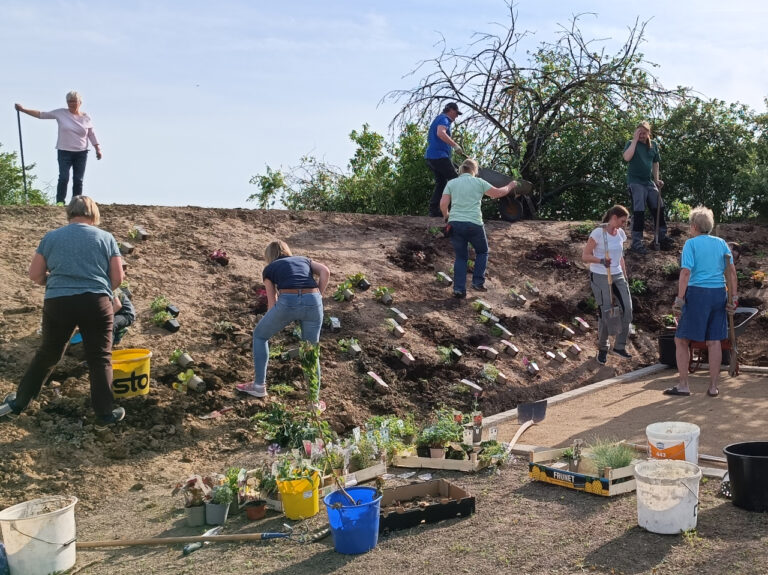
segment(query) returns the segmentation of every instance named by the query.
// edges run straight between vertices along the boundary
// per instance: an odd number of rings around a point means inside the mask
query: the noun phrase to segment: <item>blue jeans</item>
[[[455,254],[453,286],[455,292],[466,292],[466,280],[468,256],[468,244],[471,244],[476,254],[472,282],[473,286],[483,286],[485,282],[485,276],[487,265],[489,249],[484,226],[466,222],[456,221],[450,223],[452,228],[451,239]]]
[[[321,294],[317,292],[301,294],[280,294],[274,307],[267,312],[255,327],[253,333],[253,355],[255,375],[254,382],[257,386],[265,385],[267,366],[269,359],[269,347],[268,340],[291,322],[296,321],[300,322],[302,339],[314,343],[318,343],[323,319],[323,307]],[[318,363],[318,377],[320,367]]]
[[[88,150],[78,151],[80,152],[62,150],[58,150],[58,158],[59,172],[56,202],[64,202],[66,199],[70,168],[73,174],[73,196],[82,195],[84,174],[86,165]]]

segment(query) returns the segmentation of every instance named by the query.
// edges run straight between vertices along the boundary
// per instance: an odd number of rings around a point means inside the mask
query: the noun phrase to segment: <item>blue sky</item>
[[[84,191],[102,203],[255,207],[245,199],[257,190],[247,182],[266,167],[294,166],[302,155],[311,154],[343,167],[354,150],[347,134],[365,123],[386,134],[397,105],[379,102],[389,90],[412,87],[419,78],[407,75],[422,60],[436,56],[441,33],[450,48],[466,47],[475,32],[491,31],[494,23],[508,23],[504,0],[418,0],[381,2],[288,0],[280,3],[251,0],[187,1],[100,1],[4,0],[0,20],[0,47],[5,55],[0,93],[0,140],[4,151],[19,151],[15,101],[39,111],[64,107],[64,94],[73,88],[83,94],[83,110],[90,114],[104,148],[104,159],[99,162],[90,154]],[[593,0],[518,0],[518,29],[532,31],[530,47],[552,39],[573,13],[595,12],[581,21],[584,36],[622,41],[635,19],[650,20],[642,49],[665,86],[689,85],[709,97],[742,102],[762,112],[768,91],[767,5],[763,0],[647,0],[640,2]],[[37,164],[38,183],[53,190],[56,182],[55,123],[22,115],[25,160]]]

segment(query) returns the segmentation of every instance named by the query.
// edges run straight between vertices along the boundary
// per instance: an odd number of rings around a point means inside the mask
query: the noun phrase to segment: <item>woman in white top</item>
[[[612,353],[628,360],[632,356],[625,350],[629,331],[629,326],[632,320],[632,301],[628,286],[625,262],[623,254],[623,245],[627,238],[623,228],[626,224],[630,212],[623,206],[615,205],[605,213],[602,224],[591,233],[582,253],[582,261],[590,265],[590,283],[600,315],[598,334],[598,352],[597,361],[601,364],[606,364],[609,347],[609,336],[607,324],[607,315],[611,306],[611,294],[608,277],[610,271],[614,304],[622,308],[622,330],[615,338]]]
[[[57,205],[65,205],[70,168],[73,173],[73,197],[83,194],[83,181],[88,151],[88,142],[93,143],[98,161],[102,158],[101,147],[95,134],[90,116],[80,111],[82,100],[77,91],[70,91],[66,96],[67,107],[45,112],[24,108],[20,103],[15,105],[16,110],[40,119],[55,119],[58,124],[58,136],[57,143],[59,171],[56,201]]]

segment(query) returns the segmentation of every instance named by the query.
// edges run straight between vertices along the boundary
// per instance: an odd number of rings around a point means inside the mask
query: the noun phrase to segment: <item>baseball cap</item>
[[[443,113],[448,112],[446,111],[452,110],[456,111],[460,116],[462,113],[459,109],[457,103],[453,102],[449,102],[444,108]]]

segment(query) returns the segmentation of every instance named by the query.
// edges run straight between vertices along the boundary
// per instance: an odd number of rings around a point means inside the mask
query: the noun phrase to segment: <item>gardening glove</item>
[[[463,149],[460,145],[457,144],[454,148],[454,151],[464,156],[466,156],[466,155]]]
[[[726,305],[726,310],[729,315],[734,315],[735,311],[738,306],[738,297],[734,296]]]
[[[674,301],[674,303],[672,307],[673,313],[674,315],[679,316],[685,303],[685,299],[684,298],[676,297]]]

